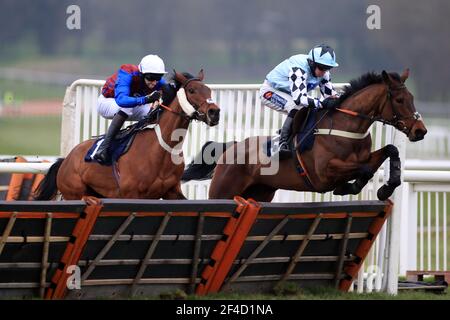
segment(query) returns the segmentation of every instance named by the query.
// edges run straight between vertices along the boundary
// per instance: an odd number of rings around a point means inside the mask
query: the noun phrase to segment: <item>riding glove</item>
[[[147,104],[152,103],[160,99],[161,95],[162,94],[158,91],[155,91],[150,94],[145,96],[144,99],[144,104]]]
[[[336,98],[329,97],[320,102],[324,110],[325,109],[332,109],[336,108],[339,104],[339,100],[340,99]]]

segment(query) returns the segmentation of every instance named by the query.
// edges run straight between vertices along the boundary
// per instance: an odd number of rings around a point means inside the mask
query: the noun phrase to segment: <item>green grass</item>
[[[0,154],[7,155],[58,155],[60,146],[61,116],[48,116],[40,117],[12,118],[14,117],[0,118]]]
[[[65,87],[52,84],[33,83],[31,82],[15,80],[8,80],[0,79],[0,98],[3,103],[6,103],[12,100],[13,101],[19,103],[26,100],[53,99],[58,99],[62,101],[65,93]]]
[[[206,296],[201,296],[181,294],[179,290],[172,292],[167,292],[157,296],[136,297],[132,299],[143,300],[157,300],[161,299],[188,300],[450,300],[450,291],[448,290],[441,294],[423,291],[399,291],[398,295],[394,296],[389,294],[376,292],[359,294],[354,292],[346,293],[334,289],[323,287],[315,287],[313,288],[305,288],[297,289],[297,292],[292,294],[251,294],[229,293],[224,293],[210,294]]]

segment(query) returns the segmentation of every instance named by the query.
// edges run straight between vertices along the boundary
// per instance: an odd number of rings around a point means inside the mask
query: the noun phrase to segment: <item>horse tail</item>
[[[49,169],[43,180],[39,184],[35,193],[34,194],[34,200],[49,200],[53,199],[56,195],[57,191],[57,185],[56,180],[59,169],[65,158],[58,158],[56,161]]]
[[[200,152],[188,166],[185,170],[180,181],[185,182],[192,180],[204,180],[211,179],[218,160],[223,153],[231,146],[238,142],[234,141],[228,142],[221,142],[207,141],[202,147]]]

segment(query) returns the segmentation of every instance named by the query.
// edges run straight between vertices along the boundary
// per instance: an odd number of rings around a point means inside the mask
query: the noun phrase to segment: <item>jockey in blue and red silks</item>
[[[336,62],[334,49],[326,45],[319,45],[310,50],[309,55],[301,54],[295,55],[283,61],[267,74],[266,78],[260,90],[260,96],[262,104],[270,108],[288,115],[282,127],[280,135],[279,151],[279,155],[281,159],[289,157],[291,152],[288,142],[291,135],[291,128],[296,112],[303,107],[318,108],[332,108],[336,106],[338,99],[332,83],[329,70],[339,65]],[[323,97],[320,99],[309,96],[308,93],[318,86]]]
[[[93,158],[102,163],[106,163],[110,156],[110,145],[113,138],[120,130],[123,124],[127,119],[132,120],[139,120],[145,117],[152,108],[155,101],[159,101],[161,95],[160,91],[167,82],[161,77],[166,74],[164,62],[158,55],[148,55],[143,57],[139,65],[126,64],[122,65],[118,71],[107,79],[105,84],[102,89],[102,94],[98,97],[97,107],[98,113],[106,119],[112,119],[112,121],[102,143]]]

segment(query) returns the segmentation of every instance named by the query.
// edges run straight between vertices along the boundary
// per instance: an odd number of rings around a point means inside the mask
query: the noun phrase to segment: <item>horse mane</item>
[[[175,99],[177,92],[181,87],[182,83],[175,79],[175,74],[174,74],[169,77],[169,81],[172,81],[171,85],[168,85],[164,86],[162,96],[162,100],[164,105],[168,105]],[[191,79],[195,77],[191,74],[187,72],[183,72],[182,74],[188,79]]]
[[[350,81],[350,85],[345,86],[343,92],[339,98],[339,103],[342,103],[343,101],[357,92],[373,84],[378,84],[383,82],[383,78],[381,74],[378,74],[374,72],[368,72],[358,78]],[[400,77],[398,73],[389,73],[395,80],[400,81]]]

